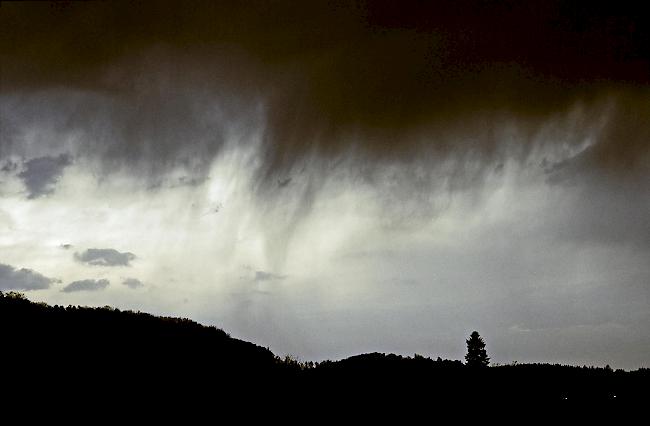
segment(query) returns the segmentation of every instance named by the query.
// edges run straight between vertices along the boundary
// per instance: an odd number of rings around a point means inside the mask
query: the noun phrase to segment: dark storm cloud
[[[136,289],[144,286],[144,284],[139,280],[135,278],[127,278],[121,283],[124,285],[130,288],[131,289]]]
[[[58,281],[47,277],[46,277],[30,269],[22,268],[18,270],[11,266],[4,264],[0,264],[0,290],[22,290],[26,291],[33,290],[46,289],[53,283]]]
[[[575,184],[584,179],[592,179],[597,175],[611,179],[619,176],[622,168],[626,170],[625,177],[644,177],[650,172],[650,108],[650,86],[636,88],[636,94],[619,95],[615,106],[605,118],[605,123],[597,141],[578,154],[552,166],[548,171],[550,183],[562,183]]]
[[[560,237],[606,244],[630,244],[645,250],[650,249],[650,192],[646,184],[650,178],[650,103],[650,89],[639,89],[640,97],[626,97],[610,116],[598,141],[572,157],[550,166],[547,170],[548,182],[553,185],[559,185],[573,188],[575,197],[565,205],[557,205],[557,211],[565,212],[567,216],[557,227]]]
[[[541,127],[580,101],[588,109],[608,100],[612,94],[623,93],[611,121],[596,142],[595,157],[606,160],[614,173],[629,173],[628,162],[641,158],[641,166],[647,168],[647,144],[612,139],[629,114],[627,99],[641,105],[650,76],[649,29],[641,7],[631,2],[608,3],[555,1],[499,2],[468,0],[432,2],[405,1],[313,2],[196,2],[182,8],[175,2],[108,4],[6,4],[1,15],[2,87],[13,108],[3,107],[4,152],[20,150],[21,128],[32,123],[46,123],[47,144],[63,144],[67,135],[85,135],[78,149],[85,155],[100,156],[107,172],[134,162],[131,172],[155,176],[180,163],[194,174],[187,179],[204,179],[209,164],[229,136],[263,128],[262,161],[256,171],[260,186],[275,187],[313,157],[320,162],[302,174],[325,173],[345,158],[356,173],[369,178],[385,162],[416,160],[438,164],[451,158],[459,163],[459,179],[466,179],[462,164],[476,160],[491,171],[507,157],[526,158]],[[601,117],[595,113],[581,123],[566,125],[561,143],[579,144]],[[515,121],[519,134],[513,144],[501,130]],[[22,91],[33,92],[33,98],[11,96]]]
[[[24,163],[24,170],[17,175],[23,180],[28,192],[28,198],[32,199],[53,193],[55,185],[62,175],[65,167],[69,166],[72,162],[71,157],[65,153],[55,157],[51,156],[47,156],[30,159]]]
[[[74,256],[77,261],[91,265],[106,266],[130,266],[130,262],[136,258],[135,254],[128,252],[120,252],[114,249],[96,249],[88,249],[81,253],[75,253]]]
[[[91,279],[82,280],[74,281],[69,284],[60,291],[67,293],[82,291],[97,291],[105,289],[110,283],[107,279],[103,279],[95,280]]]

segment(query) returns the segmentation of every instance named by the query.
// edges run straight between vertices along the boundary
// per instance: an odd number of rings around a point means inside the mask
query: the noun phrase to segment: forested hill
[[[278,361],[270,350],[251,343],[230,337],[227,333],[213,326],[204,326],[190,319],[155,316],[147,313],[120,310],[109,307],[51,306],[47,304],[31,302],[19,293],[0,293],[0,321],[3,325],[2,337],[4,350],[1,356],[3,362],[13,361],[23,365],[40,366],[46,364],[67,367],[69,372],[82,370],[99,373],[103,370],[137,371],[155,374],[187,373],[200,367],[203,374],[216,369],[226,371],[271,369]]]
[[[276,356],[268,349],[231,337],[224,331],[186,319],[162,317],[110,308],[66,307],[30,302],[19,293],[0,293],[0,323],[2,327],[0,346],[1,382],[6,386],[22,387],[23,392],[44,392],[52,396],[65,384],[72,384],[86,395],[104,394],[117,387],[121,397],[151,398],[155,395],[172,395],[176,398],[186,398],[188,390],[197,391],[200,387],[202,396],[223,392],[268,400],[285,395],[296,401],[312,400],[318,397],[334,398],[341,403],[367,401],[426,405],[439,400],[461,401],[474,400],[510,401],[617,400],[641,400],[648,397],[649,369],[641,369],[629,372],[607,368],[579,367],[543,364],[527,364],[473,368],[456,361],[375,353],[354,356],[340,361],[302,362]]]

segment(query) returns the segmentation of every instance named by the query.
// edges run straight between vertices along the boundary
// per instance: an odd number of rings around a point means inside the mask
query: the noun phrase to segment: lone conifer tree
[[[489,363],[489,358],[485,349],[485,343],[482,338],[477,331],[473,331],[470,336],[469,340],[466,340],[467,346],[467,353],[465,357],[466,365],[470,367],[487,367]]]

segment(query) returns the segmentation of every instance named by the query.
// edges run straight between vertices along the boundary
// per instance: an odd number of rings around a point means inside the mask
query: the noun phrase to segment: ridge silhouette
[[[224,395],[250,400],[307,402],[321,404],[372,404],[379,407],[383,404],[425,406],[443,401],[529,401],[642,401],[648,397],[649,369],[643,368],[633,371],[614,370],[609,367],[579,367],[554,364],[515,364],[477,368],[470,367],[457,360],[430,359],[416,354],[412,357],[380,353],[361,354],[337,361],[302,362],[290,357],[281,358],[259,345],[233,338],[222,330],[183,318],[164,317],[106,307],[54,306],[30,301],[18,292],[0,293],[0,322],[3,326],[0,341],[0,381],[6,389],[13,388],[17,392],[38,390],[57,397],[62,389],[72,388],[83,391],[76,397],[87,398],[110,394],[117,389],[122,398],[197,401]]]

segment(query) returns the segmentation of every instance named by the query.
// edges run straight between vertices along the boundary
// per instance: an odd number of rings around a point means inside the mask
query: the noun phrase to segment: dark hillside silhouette
[[[36,390],[50,398],[60,397],[61,389],[76,388],[75,398],[115,397],[142,400],[167,400],[216,401],[223,394],[247,400],[301,403],[309,407],[313,404],[405,404],[424,408],[438,401],[466,401],[475,398],[494,401],[641,400],[648,397],[649,369],[628,372],[609,368],[581,367],[543,364],[526,364],[472,368],[456,360],[431,359],[418,355],[407,357],[393,354],[373,353],[354,356],[339,361],[301,362],[290,357],[280,358],[266,348],[230,337],[227,333],[214,327],[204,326],[188,319],[163,317],[111,308],[65,307],[31,302],[18,293],[0,293],[0,322],[2,329],[0,340],[0,380],[7,389],[16,388],[16,395],[30,394]],[[483,391],[476,396],[467,390],[479,386]]]
[[[214,327],[206,327],[185,318],[159,317],[144,313],[118,310],[108,307],[96,308],[72,306],[52,306],[31,302],[14,292],[0,296],[0,322],[3,326],[0,359],[4,374],[20,374],[15,378],[21,385],[29,378],[43,383],[74,383],[75,387],[95,392],[118,384],[122,393],[133,392],[134,397],[141,398],[149,392],[172,394],[188,388],[198,391],[196,383],[218,384],[230,386],[256,378],[268,377],[284,367],[270,350],[245,341],[232,338],[225,332]]]

